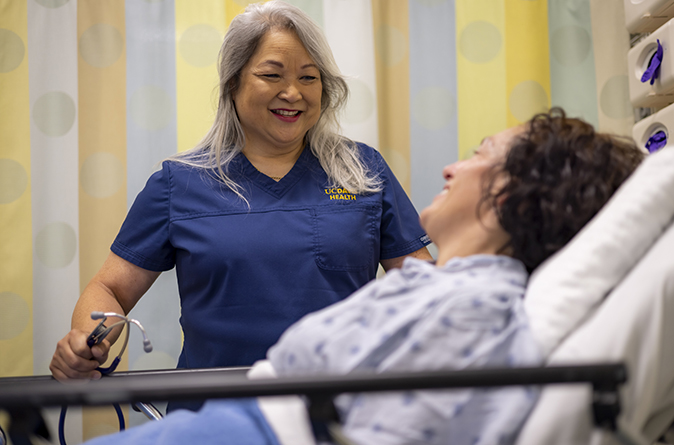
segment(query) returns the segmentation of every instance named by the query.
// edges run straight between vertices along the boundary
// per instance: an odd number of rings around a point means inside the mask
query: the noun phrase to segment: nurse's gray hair
[[[192,150],[173,156],[171,159],[215,172],[221,181],[243,199],[240,186],[228,176],[228,165],[245,146],[245,136],[234,106],[233,95],[239,86],[241,72],[254,53],[262,37],[271,30],[289,30],[295,33],[317,66],[320,73],[322,85],[321,112],[319,120],[307,133],[305,139],[331,181],[330,186],[338,186],[356,193],[366,193],[381,190],[381,181],[375,172],[369,172],[361,160],[358,148],[354,142],[340,135],[338,116],[345,106],[349,93],[347,84],[339,70],[327,41],[321,30],[306,13],[294,6],[278,0],[273,0],[263,4],[259,3],[249,5],[244,12],[233,19],[225,36],[219,55],[219,103],[214,123],[208,133]]]

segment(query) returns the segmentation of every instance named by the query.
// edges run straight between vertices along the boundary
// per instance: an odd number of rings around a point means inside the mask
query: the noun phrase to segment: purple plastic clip
[[[659,77],[660,69],[662,63],[663,57],[663,48],[658,39],[657,42],[657,49],[655,53],[652,57],[645,72],[643,74],[641,78],[641,82],[645,82],[650,80],[650,84],[653,85],[655,79]]]
[[[663,131],[658,131],[651,136],[648,140],[645,146],[649,153],[653,153],[664,147],[667,143],[667,134]]]

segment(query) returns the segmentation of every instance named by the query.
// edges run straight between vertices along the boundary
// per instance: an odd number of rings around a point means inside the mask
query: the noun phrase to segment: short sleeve
[[[383,191],[381,230],[381,244],[380,259],[388,259],[403,256],[420,249],[431,242],[420,225],[418,213],[404,190],[380,153],[372,149],[374,163],[379,171],[382,179]]]
[[[111,247],[111,251],[122,258],[142,268],[159,272],[169,270],[175,266],[175,250],[169,239],[171,180],[170,163],[164,162],[160,171],[154,173],[147,182],[144,188],[137,196],[118,234]]]

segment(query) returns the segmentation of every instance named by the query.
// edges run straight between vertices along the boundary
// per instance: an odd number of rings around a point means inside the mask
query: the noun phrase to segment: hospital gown
[[[371,283],[346,300],[305,317],[286,331],[277,344],[269,350],[268,356],[279,376],[310,374],[346,374],[354,372],[391,372],[538,365],[543,361],[529,330],[522,303],[527,277],[524,266],[518,261],[504,256],[478,255],[465,258],[455,258],[439,268],[429,263],[411,258],[406,259],[402,269],[389,272],[385,278]],[[537,398],[537,390],[525,387],[509,387],[487,390],[475,389],[423,391],[342,396],[336,402],[343,416],[345,433],[358,444],[507,444],[512,442]]]
[[[455,258],[441,267],[409,257],[405,260],[402,269],[389,272],[384,278],[372,282],[344,301],[304,317],[285,332],[277,344],[269,350],[268,357],[279,376],[413,371],[539,365],[542,360],[528,327],[522,304],[527,277],[524,266],[518,261],[504,256],[478,255],[465,258]],[[536,401],[539,392],[529,387],[507,387],[503,388],[391,392],[378,394],[342,395],[336,401],[344,421],[344,432],[357,444],[389,444],[500,445],[513,443],[520,428]],[[254,400],[239,401],[225,400],[208,402],[199,413],[178,410],[162,420],[93,441],[90,445],[213,443],[265,445],[279,445]]]

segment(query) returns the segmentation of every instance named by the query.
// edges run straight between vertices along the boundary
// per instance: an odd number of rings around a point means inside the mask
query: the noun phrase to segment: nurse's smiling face
[[[523,127],[514,127],[484,139],[479,147],[471,158],[448,165],[443,170],[443,176],[446,181],[442,191],[434,199],[432,203],[421,212],[420,217],[421,224],[429,236],[436,244],[440,244],[450,239],[454,241],[463,235],[469,235],[474,228],[486,225],[485,209],[478,209],[482,199],[486,177],[494,165],[504,160],[513,139],[523,132]]]
[[[233,95],[236,110],[246,138],[244,152],[253,150],[267,154],[286,153],[302,150],[305,133],[319,120],[321,109],[322,84],[319,70],[294,32],[283,30],[271,30],[262,37],[255,52],[241,72],[238,88]]]

